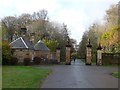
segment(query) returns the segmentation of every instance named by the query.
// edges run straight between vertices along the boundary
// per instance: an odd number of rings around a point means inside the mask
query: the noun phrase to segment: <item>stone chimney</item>
[[[21,32],[20,30],[22,36],[24,36],[27,32],[27,28],[21,28]]]
[[[35,33],[31,33],[31,37],[30,40],[33,44],[35,40]]]

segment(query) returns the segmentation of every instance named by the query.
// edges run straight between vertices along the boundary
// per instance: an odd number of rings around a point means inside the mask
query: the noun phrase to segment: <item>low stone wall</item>
[[[50,52],[40,51],[34,51],[34,57],[42,57],[49,58],[49,56]]]
[[[115,54],[111,53],[102,53],[102,62],[103,66],[105,64],[120,64],[120,53],[113,53]]]

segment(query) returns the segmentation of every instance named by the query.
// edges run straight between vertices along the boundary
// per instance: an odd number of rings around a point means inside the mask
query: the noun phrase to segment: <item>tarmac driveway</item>
[[[72,65],[63,65],[47,66],[42,68],[49,68],[53,69],[53,73],[49,76],[48,77],[44,82],[41,88],[118,88],[118,79],[110,75],[110,73],[111,73],[118,70],[118,68],[114,67],[108,67],[108,66],[106,67],[93,65],[89,66],[86,66],[81,60],[76,60],[76,63],[72,62]]]

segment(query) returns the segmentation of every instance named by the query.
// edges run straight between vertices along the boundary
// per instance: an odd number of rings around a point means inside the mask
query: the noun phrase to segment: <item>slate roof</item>
[[[10,43],[10,46],[14,49],[34,49],[32,42],[28,41],[30,40],[24,39],[21,37],[19,37],[19,38]]]
[[[50,49],[40,40],[37,42],[38,43],[34,45],[34,50],[43,51],[50,51]]]

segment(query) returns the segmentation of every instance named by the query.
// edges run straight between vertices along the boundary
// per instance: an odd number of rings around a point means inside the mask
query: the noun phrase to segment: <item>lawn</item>
[[[50,69],[36,68],[29,66],[4,66],[2,67],[3,73],[2,72],[3,76],[2,74],[3,81],[2,84],[2,88],[40,88],[41,85],[43,81],[52,71]]]
[[[120,72],[113,72],[112,75],[117,78],[120,78]]]

